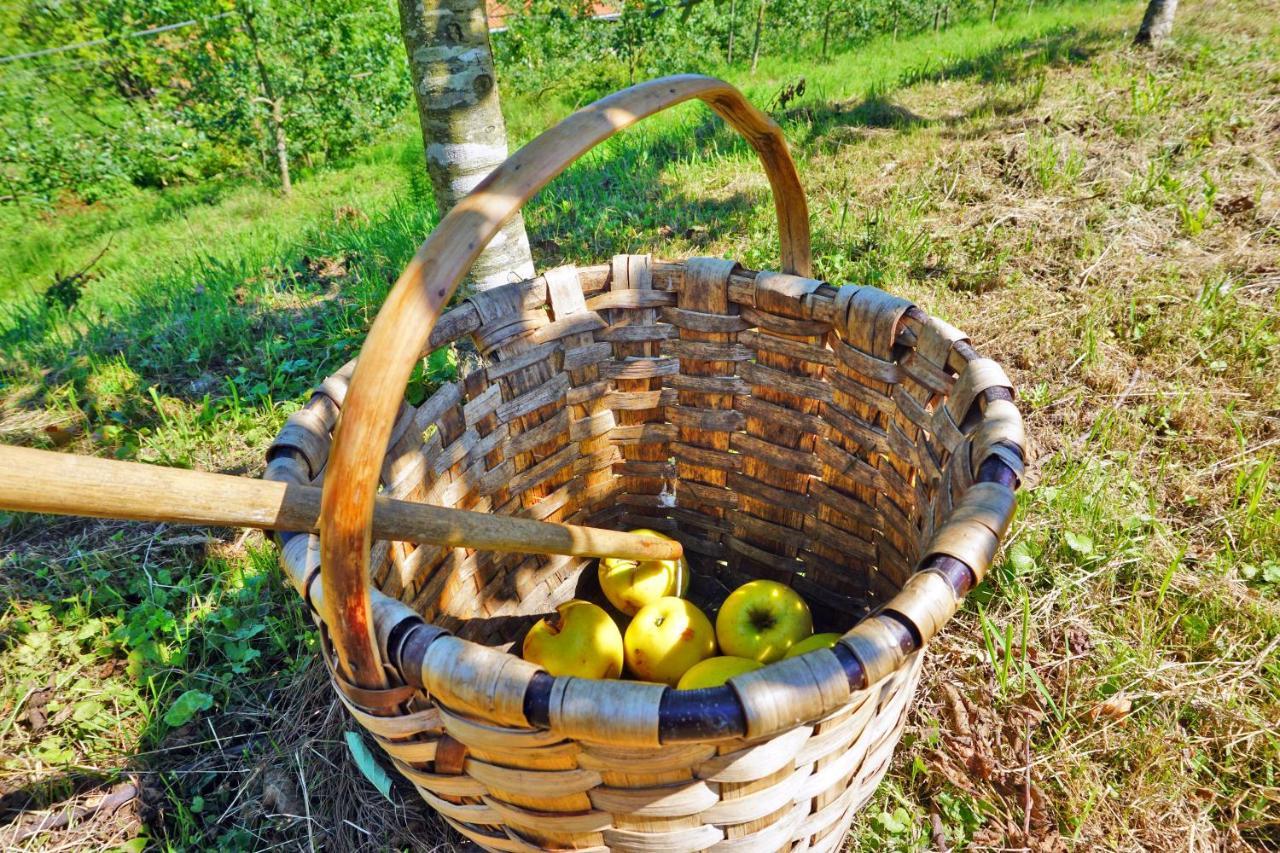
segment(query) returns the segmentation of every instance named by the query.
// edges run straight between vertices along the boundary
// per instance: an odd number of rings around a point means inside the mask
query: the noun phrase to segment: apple
[[[709,619],[692,603],[674,596],[666,596],[641,607],[626,629],[624,640],[625,658],[629,671],[641,680],[665,683],[674,687],[683,675],[697,663],[715,655],[716,651],[715,631]]]
[[[744,584],[729,595],[720,609],[716,624],[716,636],[723,652],[728,655],[750,658],[766,664],[782,658],[791,647],[812,634],[812,618],[807,604],[793,589],[775,581],[759,579]]]
[[[693,666],[678,680],[677,689],[688,690],[721,686],[733,677],[762,667],[761,663],[751,659],[729,656],[719,656],[706,659]]]
[[[827,648],[832,648],[840,639],[842,635],[838,633],[822,633],[813,635],[792,645],[784,657],[795,657],[810,651]]]
[[[621,674],[624,657],[622,636],[615,622],[603,608],[591,602],[575,599],[560,605],[555,614],[539,621],[526,635],[523,646],[523,658],[540,666],[553,676],[572,676],[584,678],[618,678]]]
[[[640,561],[617,558],[604,558],[599,561],[598,571],[600,583],[605,596],[613,606],[626,615],[633,616],[644,606],[660,598],[669,596],[682,597],[686,594],[689,584],[689,573],[687,561],[683,557],[678,560],[662,560]],[[638,529],[630,532],[634,534],[669,540],[668,536],[653,530]]]

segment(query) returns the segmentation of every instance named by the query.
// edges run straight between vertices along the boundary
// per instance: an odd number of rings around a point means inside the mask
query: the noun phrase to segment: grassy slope
[[[1280,742],[1267,725],[1280,715],[1280,549],[1276,459],[1279,239],[1275,174],[1278,38],[1275,3],[1216,1],[1184,8],[1175,46],[1157,56],[1125,48],[1141,4],[1102,2],[868,46],[822,67],[765,60],[756,78],[739,80],[758,104],[801,75],[808,92],[779,111],[809,189],[819,273],[830,280],[881,283],[962,327],[1018,382],[1037,456],[1003,562],[938,644],[894,771],[854,829],[859,846],[926,846],[934,813],[953,843],[1050,846],[1073,841],[1125,848],[1280,843]],[[303,179],[293,200],[236,184],[138,196],[111,209],[67,210],[48,220],[3,222],[15,236],[0,247],[2,439],[255,474],[269,436],[315,380],[354,353],[379,298],[435,218],[417,173],[418,142],[409,129],[348,167]],[[0,624],[0,811],[55,802],[126,770],[142,770],[145,824],[175,844],[280,842],[305,836],[307,824],[266,816],[298,807],[298,781],[308,778],[319,831],[359,840],[338,818],[374,821],[322,762],[344,760],[297,606],[271,580],[271,553],[258,539],[215,530],[208,544],[147,526],[7,519]],[[540,265],[600,259],[620,250],[731,255],[760,268],[777,264],[767,189],[746,149],[695,107],[684,107],[607,145],[540,195],[526,215]],[[31,293],[78,266],[111,244],[73,315],[44,309]],[[569,107],[508,100],[513,135],[525,139]],[[216,709],[182,726],[160,718],[184,690],[208,693]],[[86,845],[137,832],[124,818],[85,829]],[[375,819],[431,832],[385,809]]]

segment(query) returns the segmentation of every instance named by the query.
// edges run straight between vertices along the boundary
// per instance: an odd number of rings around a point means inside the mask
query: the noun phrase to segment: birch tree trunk
[[[399,0],[399,13],[421,125],[427,166],[437,204],[442,216],[506,158],[509,153],[490,46],[487,19],[482,0]],[[534,276],[534,268],[522,217],[519,213],[505,225],[479,257],[470,273],[476,289],[486,289]]]
[[[1156,47],[1171,34],[1175,12],[1179,0],[1150,0],[1139,30],[1134,40],[1134,44],[1151,47]]]

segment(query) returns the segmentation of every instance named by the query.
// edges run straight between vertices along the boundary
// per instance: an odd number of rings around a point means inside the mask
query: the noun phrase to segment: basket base
[[[561,739],[545,731],[499,727],[436,708],[392,718],[358,717],[386,749],[401,772],[456,832],[489,851],[624,850],[665,850],[831,851],[839,849],[857,812],[871,798],[888,769],[918,685],[925,652],[911,655],[898,671],[870,689],[854,694],[843,708],[823,719],[765,740],[682,745],[641,750]],[[438,748],[445,743],[466,753],[454,774],[415,768],[437,758]]]

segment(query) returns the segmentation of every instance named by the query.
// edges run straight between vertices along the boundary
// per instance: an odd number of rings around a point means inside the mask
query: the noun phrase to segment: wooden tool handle
[[[320,488],[16,447],[0,446],[0,508],[19,511],[291,531],[316,532],[319,528]],[[622,532],[482,513],[378,497],[373,510],[373,534],[376,538],[498,551],[560,554],[588,557],[612,556],[638,560],[680,559],[683,550],[678,542]]]
[[[384,679],[370,614],[368,570],[372,520],[379,475],[393,423],[413,367],[445,305],[476,258],[502,226],[524,203],[586,151],[638,120],[687,100],[700,98],[740,133],[757,152],[772,187],[779,222],[783,271],[806,276],[812,272],[807,204],[782,132],[773,120],[752,106],[733,86],[711,77],[684,75],[658,79],[620,91],[576,112],[523,147],[490,174],[440,221],[393,287],[375,321],[363,347],[343,405],[343,414],[332,444],[323,491],[321,547],[322,586],[336,620],[328,625],[342,671],[355,684],[376,689]]]

